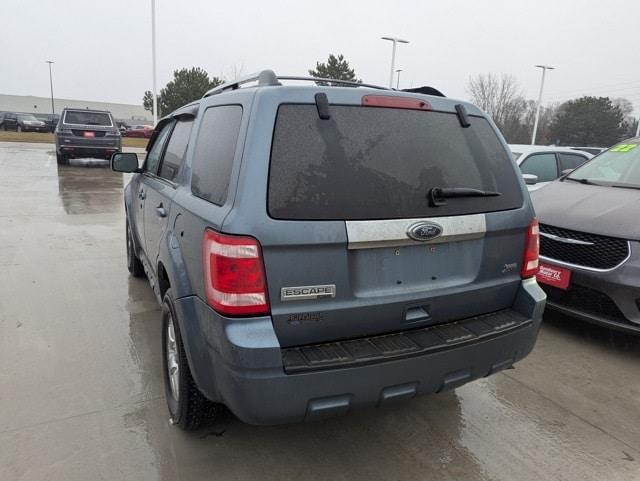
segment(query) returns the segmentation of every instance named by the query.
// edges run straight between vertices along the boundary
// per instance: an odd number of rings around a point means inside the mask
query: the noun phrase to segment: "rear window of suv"
[[[107,113],[101,112],[79,111],[68,111],[65,113],[64,122],[66,124],[89,125],[104,126],[112,126],[110,115]]]
[[[523,202],[521,187],[510,157],[487,120],[481,117],[470,116],[471,126],[463,129],[455,113],[358,106],[330,106],[330,120],[320,120],[315,105],[284,104],[279,107],[273,139],[269,176],[268,209],[272,218],[294,220],[353,220],[427,217],[478,213],[519,208]],[[430,207],[427,195],[432,187],[465,187],[500,192],[501,196],[446,199],[446,205]]]

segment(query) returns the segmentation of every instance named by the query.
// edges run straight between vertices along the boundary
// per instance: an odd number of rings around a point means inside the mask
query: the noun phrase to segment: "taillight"
[[[263,262],[260,245],[256,239],[249,237],[226,235],[207,229],[204,234],[203,245],[203,265],[205,281],[205,291],[208,304],[221,314],[232,316],[264,315],[269,313],[269,308]]]
[[[537,219],[533,219],[527,229],[526,235],[524,255],[521,273],[521,278],[527,278],[535,276],[539,269],[539,225]]]

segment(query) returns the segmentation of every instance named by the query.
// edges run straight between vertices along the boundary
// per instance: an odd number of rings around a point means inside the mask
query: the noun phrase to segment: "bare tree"
[[[467,90],[473,102],[490,115],[501,130],[504,130],[508,123],[519,121],[526,107],[526,102],[522,91],[516,79],[512,75],[504,74],[498,76],[489,72],[488,74],[481,74],[470,78],[467,86]]]

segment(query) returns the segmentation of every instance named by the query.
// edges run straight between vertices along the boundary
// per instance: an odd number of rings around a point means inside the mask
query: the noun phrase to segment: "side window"
[[[587,161],[587,158],[581,155],[577,154],[558,153],[560,161],[560,168],[561,172],[565,170],[569,169],[573,170]]]
[[[238,105],[228,105],[208,108],[205,112],[199,130],[195,148],[191,186],[193,194],[221,206],[226,201],[242,116],[242,107]]]
[[[532,174],[538,176],[538,182],[548,182],[557,178],[558,174],[555,153],[546,153],[542,154],[535,154],[530,156],[519,166],[523,174]]]
[[[156,174],[164,146],[170,131],[173,126],[173,122],[168,122],[159,133],[151,149],[147,154],[145,162],[145,171]]]
[[[182,163],[188,144],[192,126],[194,120],[182,121],[177,122],[169,140],[163,157],[158,175],[170,181],[174,180]]]

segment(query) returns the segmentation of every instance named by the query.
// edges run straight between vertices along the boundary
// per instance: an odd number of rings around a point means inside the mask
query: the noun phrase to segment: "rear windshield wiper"
[[[431,206],[437,207],[446,204],[446,198],[478,197],[493,197],[500,196],[502,193],[491,191],[487,191],[471,188],[461,187],[447,188],[433,187],[427,195],[430,201]]]

